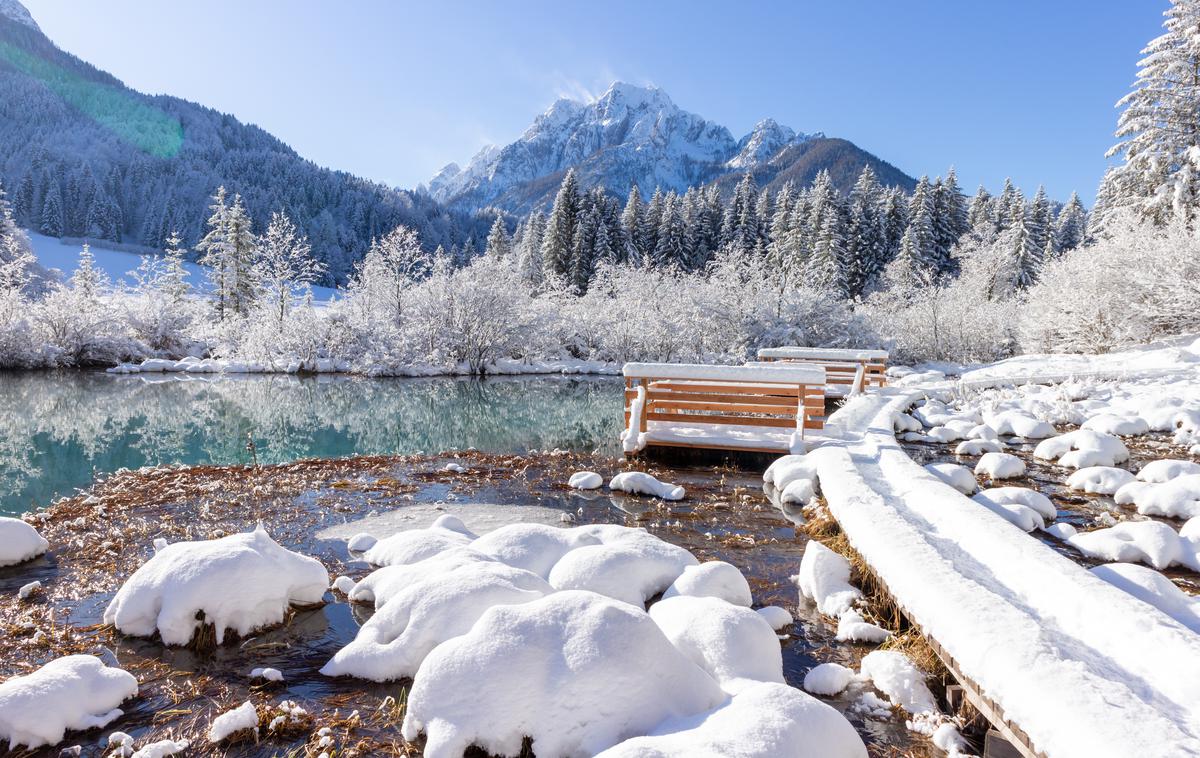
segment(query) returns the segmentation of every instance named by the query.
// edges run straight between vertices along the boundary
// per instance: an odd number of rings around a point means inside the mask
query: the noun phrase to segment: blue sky
[[[62,0],[24,0],[37,21],[56,44],[144,91],[179,95],[260,125],[318,163],[403,187],[415,186],[450,160],[463,164],[485,143],[511,141],[558,96],[598,94],[614,79],[660,85],[681,106],[742,134],[768,115],[798,130],[848,138],[913,175],[942,173],[952,163],[969,191],[982,181],[995,191],[1009,175],[1030,194],[1040,182],[1060,200],[1076,188],[1089,204],[1102,173],[1117,113],[1112,106],[1133,81],[1138,52],[1160,29],[1165,0],[932,0],[832,2],[432,2],[277,0],[107,0],[103,3]]]

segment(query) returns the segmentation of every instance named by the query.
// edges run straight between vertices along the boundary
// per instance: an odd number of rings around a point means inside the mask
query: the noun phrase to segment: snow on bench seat
[[[1112,586],[943,483],[908,457],[892,435],[892,419],[916,397],[892,389],[856,398],[832,416],[825,433],[841,437],[809,454],[817,462],[822,491],[849,541],[874,570],[906,614],[934,644],[951,667],[1017,741],[1050,758],[1065,756],[1155,756],[1200,755],[1200,637],[1157,609]]]
[[[825,384],[825,371],[819,367],[802,365],[755,366],[654,363],[626,363],[621,373],[627,378],[676,379],[683,380],[710,380],[726,382],[801,384]]]

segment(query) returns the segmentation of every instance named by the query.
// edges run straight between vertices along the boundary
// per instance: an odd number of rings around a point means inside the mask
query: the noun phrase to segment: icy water
[[[259,463],[368,454],[405,454],[473,447],[486,452],[515,453],[558,448],[583,452],[617,453],[622,403],[619,380],[601,377],[505,377],[480,379],[372,379],[342,376],[301,377],[276,375],[204,377],[166,375],[114,376],[99,372],[0,372],[0,515],[20,513],[91,485],[97,476],[123,469],[162,464],[232,464],[253,462],[246,442],[252,438]]]

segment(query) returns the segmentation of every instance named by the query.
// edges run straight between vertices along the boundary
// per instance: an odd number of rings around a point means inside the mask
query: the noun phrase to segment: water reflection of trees
[[[90,372],[0,374],[0,498],[0,510],[18,510],[91,481],[92,472],[170,462],[244,462],[246,434],[255,438],[260,461],[277,462],[304,457],[380,453],[407,453],[473,446],[483,450],[514,451],[556,448],[613,451],[621,423],[621,396],[616,381],[589,377],[492,378],[485,381],[461,379],[372,379],[349,377],[242,376],[222,378],[161,375],[122,377]]]

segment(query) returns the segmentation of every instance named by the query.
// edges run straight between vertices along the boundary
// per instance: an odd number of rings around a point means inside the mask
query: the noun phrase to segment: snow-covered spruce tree
[[[850,193],[847,216],[845,285],[846,295],[851,298],[859,297],[870,283],[879,275],[886,264],[886,254],[882,218],[882,188],[869,164],[864,167]]]
[[[1072,192],[1071,197],[1059,213],[1056,223],[1056,232],[1057,248],[1060,253],[1077,248],[1085,242],[1087,235],[1087,213],[1076,192]]]
[[[993,293],[997,296],[1006,296],[1014,290],[1025,289],[1036,282],[1041,270],[1043,253],[1045,248],[1044,229],[1040,228],[1033,216],[1032,209],[1017,219],[1009,234],[1004,236],[1008,245],[1010,265],[1006,269],[1011,274],[1011,281],[1006,283],[1005,290]]]
[[[490,230],[486,241],[485,254],[501,257],[506,257],[512,253],[512,242],[502,215],[498,214]]]
[[[838,298],[847,297],[847,253],[846,242],[842,233],[842,221],[835,205],[830,207],[823,216],[808,263],[806,279],[808,285],[828,291]]]
[[[656,266],[676,266],[682,268],[686,257],[686,234],[682,212],[682,200],[673,191],[665,197],[656,241],[656,245],[652,258]]]
[[[43,363],[43,353],[36,344],[29,319],[30,297],[35,288],[35,277],[38,268],[25,233],[17,227],[2,188],[0,188],[0,368],[31,368]]]
[[[1200,37],[1200,2],[1196,0],[1172,0],[1170,8],[1165,12],[1164,33],[1150,42],[1143,50],[1136,81],[1131,92],[1116,103],[1122,110],[1116,131],[1117,141],[1107,156],[1121,155],[1122,163],[1106,172],[1098,194],[1098,222],[1102,227],[1112,213],[1128,208],[1155,224],[1163,224],[1176,217],[1192,224],[1200,207]]]
[[[1021,192],[1012,182],[1010,178],[1006,178],[1001,192],[997,197],[993,205],[995,214],[994,221],[997,231],[1003,231],[1016,225],[1017,221],[1024,217],[1025,201]]]
[[[939,274],[953,273],[955,269],[952,253],[953,248],[968,228],[968,216],[966,200],[958,185],[955,169],[951,166],[946,177],[937,181],[934,186],[933,196],[934,212],[933,217]]]
[[[535,288],[541,284],[543,278],[542,271],[542,251],[543,239],[547,222],[546,217],[541,211],[534,211],[525,221],[523,231],[516,246],[518,257],[518,268],[524,280]]]
[[[192,289],[187,279],[189,275],[184,264],[186,253],[182,240],[177,231],[172,230],[167,239],[167,246],[164,252],[164,269],[160,287],[171,304],[178,305],[184,303]]]
[[[884,266],[891,262],[898,253],[903,236],[908,224],[908,200],[903,191],[897,187],[887,189],[883,200],[881,214],[881,224],[884,246]]]
[[[982,231],[989,227],[993,233],[998,231],[996,223],[995,200],[984,186],[980,184],[975,195],[970,202],[968,210],[967,223],[968,230]]]
[[[1037,191],[1030,203],[1027,215],[1027,222],[1031,244],[1039,250],[1044,252],[1049,249],[1053,250],[1053,212],[1043,186],[1039,186]]]
[[[194,301],[188,298],[190,287],[187,281],[188,274],[183,265],[183,252],[180,238],[173,232],[169,238],[165,257],[146,255],[132,276],[133,284],[120,293],[113,303],[119,308],[127,331],[156,355],[177,358],[184,355],[193,322],[199,318]]]
[[[645,208],[638,185],[632,184],[627,201],[621,214],[622,240],[623,244],[621,260],[639,260],[646,254],[644,236],[644,220]]]
[[[258,239],[254,260],[253,279],[260,289],[262,302],[278,328],[282,327],[294,302],[298,298],[316,282],[324,272],[324,266],[313,258],[308,240],[284,212],[274,212],[266,232]]]
[[[580,218],[575,230],[571,253],[569,280],[574,291],[581,294],[587,290],[595,269],[596,259],[596,243],[599,229],[602,224],[599,210],[595,204],[590,203],[582,210]]]
[[[53,237],[61,237],[63,233],[64,223],[61,198],[57,181],[50,180],[44,194],[40,221],[38,229],[42,234]]]
[[[736,187],[731,203],[725,208],[722,232],[722,246],[732,245],[743,251],[754,251],[758,245],[761,227],[757,214],[759,192],[753,176],[747,171]]]
[[[568,278],[570,272],[573,247],[580,215],[581,198],[576,174],[573,168],[567,171],[556,196],[543,238],[542,254],[544,275],[548,277]]]
[[[910,202],[909,219],[896,257],[890,265],[891,269],[889,276],[891,281],[915,287],[929,285],[938,280],[940,273],[940,264],[933,220],[933,207],[932,190],[927,176],[921,176]]]

